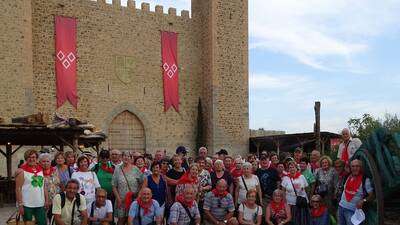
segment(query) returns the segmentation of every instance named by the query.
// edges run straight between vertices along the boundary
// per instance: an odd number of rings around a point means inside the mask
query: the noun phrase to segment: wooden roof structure
[[[309,152],[315,149],[315,145],[316,139],[314,132],[304,133],[287,134],[266,136],[256,137],[250,137],[250,152],[255,152],[259,153],[262,151],[293,152],[296,147],[302,147],[305,152]],[[327,132],[321,132],[322,152],[330,149],[330,139],[336,139],[341,138],[341,135],[335,133]]]
[[[24,146],[48,146],[53,147],[62,152],[66,145],[75,151],[79,150],[79,146],[82,145],[85,147],[91,147],[98,151],[99,149],[99,145],[106,139],[106,135],[90,134],[86,134],[85,130],[91,130],[90,128],[84,125],[72,126],[56,126],[56,127],[44,125],[14,123],[10,124],[0,124],[0,151],[1,154],[7,158],[7,175],[8,179],[11,179],[11,169],[12,155]],[[1,146],[6,146],[4,151]]]

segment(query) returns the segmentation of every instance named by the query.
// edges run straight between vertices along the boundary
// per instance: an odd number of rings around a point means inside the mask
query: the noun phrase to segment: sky
[[[370,0],[249,0],[249,117],[251,129],[281,130],[289,133],[313,131],[315,101],[321,101],[321,130],[325,131],[338,132],[346,126],[349,119],[367,113],[377,117],[383,117],[385,113],[400,114],[400,12],[400,0],[386,0],[382,1]],[[190,0],[136,0],[136,8],[143,2],[150,3],[152,12],[156,4],[163,5],[165,13],[168,7],[176,7],[178,12],[183,9],[190,9]],[[123,5],[127,0],[122,0]]]

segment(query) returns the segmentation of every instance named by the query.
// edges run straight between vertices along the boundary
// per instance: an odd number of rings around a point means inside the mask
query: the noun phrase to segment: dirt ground
[[[8,220],[8,218],[14,213],[16,209],[15,206],[11,205],[5,205],[5,206],[0,208],[0,225],[5,225],[7,220]]]

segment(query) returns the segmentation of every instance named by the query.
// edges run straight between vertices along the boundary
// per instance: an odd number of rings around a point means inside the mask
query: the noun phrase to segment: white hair
[[[249,162],[245,162],[242,167],[245,168],[252,168],[252,164]]]
[[[38,160],[41,161],[44,159],[49,159],[50,161],[52,157],[51,156],[49,153],[41,153],[39,156]]]
[[[221,164],[222,167],[224,167],[224,164],[222,160],[219,159],[214,162],[214,166],[218,164]]]

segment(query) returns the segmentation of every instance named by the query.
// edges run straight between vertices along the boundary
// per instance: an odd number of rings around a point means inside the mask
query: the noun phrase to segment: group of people
[[[369,202],[373,201],[373,190],[371,180],[364,175],[362,161],[351,158],[362,142],[351,137],[348,129],[342,130],[343,140],[339,147],[337,160],[333,162],[329,156],[321,156],[319,151],[313,150],[308,158],[301,148],[295,148],[293,155],[262,151],[260,155],[250,154],[246,157],[229,155],[228,150],[222,149],[210,157],[206,147],[199,148],[196,158],[187,157],[187,149],[180,145],[172,157],[166,156],[164,150],[157,151],[152,155],[132,151],[102,150],[96,158],[90,154],[83,154],[78,157],[72,152],[59,152],[53,155],[32,150],[25,151],[25,163],[20,166],[16,172],[16,198],[19,211],[26,223],[32,223],[33,217],[38,225],[50,224],[63,225],[107,225],[111,224],[146,225],[154,224],[189,225],[209,224],[216,225],[264,225],[329,225],[336,222],[340,225],[355,225],[351,219],[357,209],[365,208]]]

